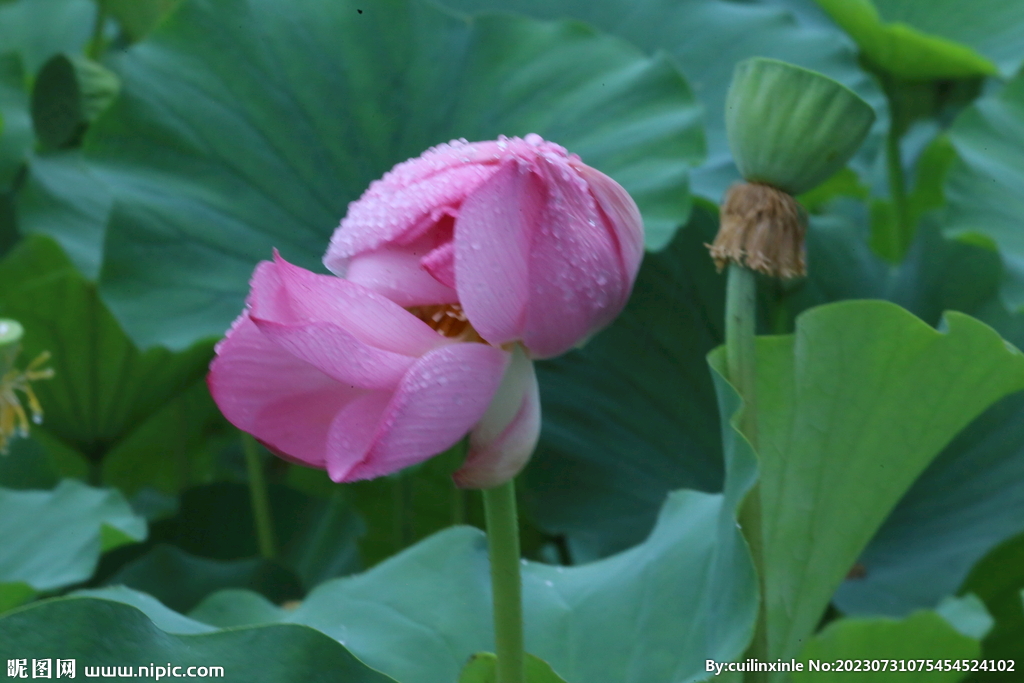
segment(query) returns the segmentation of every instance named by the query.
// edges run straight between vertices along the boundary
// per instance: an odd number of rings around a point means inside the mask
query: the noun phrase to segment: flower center
[[[441,304],[410,307],[406,309],[444,337],[458,340],[485,343],[469,322],[460,304]]]
[[[39,368],[48,361],[50,356],[48,352],[43,352],[22,371],[13,367],[14,353],[9,356],[4,364],[9,368],[0,379],[0,456],[7,453],[9,439],[16,436],[27,437],[29,432],[29,418],[16,392],[20,392],[24,395],[30,411],[32,422],[38,424],[42,422],[42,408],[30,384],[34,381],[51,378],[54,371],[50,368]]]

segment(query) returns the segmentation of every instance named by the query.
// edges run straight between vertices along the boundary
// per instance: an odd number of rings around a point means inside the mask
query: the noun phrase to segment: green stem
[[[188,449],[185,439],[178,439],[176,442],[176,454],[179,468],[179,482],[180,490],[184,490],[190,487],[191,483],[191,464]],[[174,408],[175,418],[180,434],[188,434],[188,417],[186,413],[186,407],[183,399],[178,399]]]
[[[245,455],[251,503],[260,555],[266,559],[276,559],[276,548],[268,492],[261,461],[255,439],[248,433],[242,432],[243,448]]]
[[[412,478],[413,474],[406,469],[395,474],[392,480],[392,535],[396,553],[411,545],[414,539],[413,518],[413,483]]]
[[[524,662],[524,643],[521,592],[519,533],[518,525],[514,481],[483,491],[491,570],[497,662],[497,683],[525,683]]]
[[[451,500],[451,513],[453,525],[466,525],[467,491],[458,487],[454,487]]]
[[[756,450],[757,432],[756,371],[755,327],[756,323],[756,282],[754,272],[737,264],[729,265],[726,299],[726,351],[729,380],[736,388],[744,402],[744,408],[741,417],[741,430]]]
[[[726,302],[726,353],[728,378],[743,399],[743,407],[740,417],[740,429],[756,453],[758,439],[756,381],[756,280],[753,272],[737,264],[729,266]],[[743,659],[768,660],[767,624],[766,619],[761,506],[759,483],[755,483],[743,502],[739,512],[739,522],[749,547],[759,580],[760,603],[754,637]],[[767,674],[763,672],[749,672],[745,677],[746,683],[767,681]]]
[[[104,28],[105,30],[108,13],[105,0],[100,0],[97,3],[97,11],[91,38],[86,46],[86,56],[95,61],[100,59],[105,49]]]
[[[906,184],[900,148],[900,135],[896,125],[891,125],[887,136],[886,147],[888,178],[895,216],[895,229],[890,234],[892,242],[889,246],[889,254],[896,259],[902,259],[907,247],[912,228],[909,224],[909,211]]]
[[[94,487],[103,487],[103,468],[101,460],[90,460],[88,464],[88,472],[87,476],[89,484]]]
[[[453,525],[461,525],[466,524],[468,491],[451,483],[451,497],[450,501],[452,522]],[[459,442],[455,447],[456,462],[461,466],[468,452],[468,436]]]

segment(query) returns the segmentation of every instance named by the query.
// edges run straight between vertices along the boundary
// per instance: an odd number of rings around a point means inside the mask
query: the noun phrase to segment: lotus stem
[[[398,472],[391,477],[392,489],[392,535],[395,553],[399,552],[412,544],[415,536],[413,524],[414,507],[413,502],[413,473],[407,470],[403,470]]]
[[[105,49],[105,41],[104,32],[108,16],[107,4],[104,0],[100,0],[97,4],[95,19],[90,39],[86,46],[86,56],[90,59],[97,61],[101,58]]]
[[[467,523],[467,514],[468,492],[467,490],[456,485],[453,483],[451,490],[451,497],[450,502],[451,508],[452,525],[463,525]],[[456,457],[457,462],[461,463],[464,462],[468,453],[468,436],[453,447]]]
[[[271,560],[276,558],[276,547],[268,491],[256,441],[252,435],[242,431],[243,449],[245,456],[251,504],[259,550],[261,557]]]
[[[89,485],[100,489],[103,485],[103,472],[102,461],[94,460],[88,460],[87,480]]]
[[[524,642],[521,589],[519,536],[514,479],[499,486],[483,491],[491,571],[497,663],[497,683],[525,683],[524,657]]]
[[[886,142],[887,171],[891,197],[893,204],[895,220],[895,229],[889,233],[892,242],[889,246],[889,256],[896,260],[902,259],[906,251],[913,228],[909,223],[909,211],[905,177],[903,169],[900,145],[900,135],[895,125],[891,125]]]
[[[734,262],[729,266],[726,299],[726,354],[728,378],[743,400],[739,426],[742,433],[756,452],[757,446],[756,346],[755,342],[756,320],[756,281],[754,272]],[[739,514],[739,523],[749,546],[759,581],[759,605],[754,637],[744,657],[762,662],[768,660],[768,653],[761,509],[759,483],[755,483],[742,504]],[[745,679],[748,683],[766,681],[768,676],[763,672],[747,672]]]
[[[734,385],[745,403],[741,417],[741,430],[756,450],[757,432],[756,370],[755,328],[756,322],[756,284],[754,271],[734,263],[729,266],[727,285],[726,312],[726,345],[727,367],[730,382]]]

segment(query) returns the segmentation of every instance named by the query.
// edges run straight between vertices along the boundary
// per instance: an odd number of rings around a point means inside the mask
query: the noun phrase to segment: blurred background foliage
[[[794,430],[787,448],[825,462],[805,485],[830,492],[816,499],[780,498],[780,519],[799,514],[836,524],[810,531],[797,518],[779,522],[778,537],[827,545],[829,534],[848,539],[821,568],[812,552],[778,560],[779,591],[821,596],[804,605],[811,622],[794,629],[810,657],[1024,657],[1024,369],[997,337],[1024,347],[1024,5],[1017,0],[446,0],[6,0],[0,6],[0,313],[25,325],[23,362],[48,349],[56,377],[36,385],[46,420],[0,458],[0,612],[0,652],[20,657],[107,619],[108,646],[173,660],[186,633],[209,661],[230,661],[251,680],[300,681],[300,668],[273,665],[304,654],[308,669],[344,671],[345,680],[429,683],[455,680],[468,654],[490,648],[486,575],[480,533],[450,525],[482,525],[479,497],[450,484],[460,448],[394,476],[345,486],[257,450],[255,463],[268,491],[273,544],[260,546],[250,497],[254,470],[237,431],[220,416],[202,381],[215,342],[242,308],[251,269],[277,247],[288,260],[323,273],[320,258],[348,203],[391,166],[440,141],[538,133],[567,147],[630,189],[644,215],[649,251],[625,314],[582,349],[539,365],[544,420],[541,446],[521,479],[529,647],[570,682],[701,680],[703,661],[741,655],[752,623],[752,572],[734,527],[735,506],[753,462],[728,427],[730,397],[705,360],[723,340],[724,281],[707,256],[721,195],[738,176],[725,140],[723,108],[733,66],[750,55],[770,56],[823,72],[858,92],[879,114],[874,129],[851,165],[801,199],[810,212],[807,278],[759,284],[768,419],[789,420],[834,405],[827,430],[841,441],[815,451],[815,432]],[[947,680],[1024,680],[1024,674],[952,673]],[[97,646],[84,638],[60,656],[89,658]],[[808,391],[785,393],[790,369]]]

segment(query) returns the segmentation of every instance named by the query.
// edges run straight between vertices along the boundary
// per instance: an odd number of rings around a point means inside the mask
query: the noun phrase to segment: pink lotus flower
[[[248,305],[219,346],[207,380],[212,395],[227,419],[287,459],[327,470],[333,481],[351,481],[381,476],[422,461],[448,448],[470,431],[470,455],[455,477],[460,486],[475,488],[493,487],[515,476],[532,453],[540,428],[539,396],[532,363],[520,349],[507,350],[482,343],[455,306],[415,309],[419,316],[354,282],[309,272],[288,263],[275,253],[274,261],[259,264],[252,279]]]
[[[552,357],[570,349],[616,318],[628,299],[643,254],[643,230],[638,208],[622,187],[561,147],[533,135],[472,144],[457,140],[431,149],[418,158],[399,164],[352,205],[334,236],[324,262],[332,272],[376,291],[404,307],[459,304],[476,332],[494,347],[520,341],[534,358]]]

